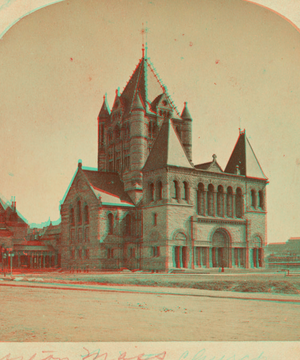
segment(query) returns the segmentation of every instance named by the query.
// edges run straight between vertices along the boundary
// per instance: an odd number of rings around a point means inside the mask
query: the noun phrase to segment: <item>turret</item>
[[[183,119],[182,126],[182,131],[181,140],[189,161],[192,162],[192,118],[190,114],[187,106],[187,102],[185,102],[184,108],[181,115],[182,121]]]
[[[129,168],[128,172],[124,174],[125,189],[129,194],[134,202],[136,203],[141,193],[142,179],[142,175],[141,171],[144,165],[146,159],[147,151],[147,137],[145,115],[145,107],[141,98],[139,91],[137,91],[133,100],[130,118],[130,161]]]
[[[110,112],[106,97],[105,95],[103,98],[103,103],[100,111],[98,117],[98,170],[105,171],[106,165],[105,144],[105,127],[106,123],[110,116]]]

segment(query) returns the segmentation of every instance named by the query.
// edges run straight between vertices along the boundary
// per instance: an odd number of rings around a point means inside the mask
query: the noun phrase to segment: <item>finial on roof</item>
[[[82,161],[80,158],[78,161],[78,168],[81,169],[82,167]]]
[[[184,102],[184,108],[181,115],[181,118],[184,119],[192,120],[192,118],[189,111],[187,106],[187,102]]]
[[[148,30],[147,25],[147,21],[146,23],[146,27],[144,27],[144,23],[142,23],[142,27],[143,26],[141,31],[142,37],[142,58],[147,58],[147,32]],[[146,38],[146,43],[144,37],[144,35]]]
[[[212,155],[213,161],[214,162],[216,162],[217,156],[218,155],[214,154]]]

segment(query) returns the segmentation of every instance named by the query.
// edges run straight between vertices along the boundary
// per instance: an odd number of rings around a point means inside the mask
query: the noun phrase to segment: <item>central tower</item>
[[[149,59],[145,57],[143,51],[143,56],[140,60],[122,93],[117,90],[111,111],[109,107],[105,96],[98,118],[98,171],[115,172],[119,173],[124,183],[126,190],[136,205],[142,197],[142,170],[165,118],[171,119],[189,160],[192,161],[192,121],[186,102],[181,115],[180,115],[168,93],[166,88],[161,81]]]

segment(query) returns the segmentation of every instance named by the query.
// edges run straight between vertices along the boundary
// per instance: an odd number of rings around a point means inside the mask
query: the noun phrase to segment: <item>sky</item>
[[[122,91],[141,57],[142,25],[148,23],[148,55],[180,113],[186,100],[193,119],[193,164],[209,162],[216,153],[218,162],[224,170],[238,137],[239,127],[244,128],[263,170],[270,182],[267,189],[268,217],[268,242],[280,242],[300,235],[300,149],[298,117],[300,113],[300,33],[300,0],[289,1],[288,7],[284,1],[260,0],[262,6],[242,0],[163,1],[81,0],[63,1],[44,7],[50,1],[40,0],[26,2],[19,0],[0,0],[0,122],[1,126],[0,137],[0,193],[7,199],[15,195],[18,210],[31,225],[59,219],[59,206],[81,159],[84,167],[97,168],[97,118],[105,92],[111,107],[117,87]]]

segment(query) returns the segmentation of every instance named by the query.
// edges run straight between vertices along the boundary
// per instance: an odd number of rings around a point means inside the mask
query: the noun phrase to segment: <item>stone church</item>
[[[121,94],[118,89],[111,110],[105,96],[98,118],[98,170],[85,169],[80,162],[66,194],[61,204],[61,266],[65,269],[139,269],[153,271],[170,271],[176,269],[190,269],[218,267],[264,268],[264,248],[266,244],[266,186],[268,182],[245,133],[241,131],[225,169],[221,168],[214,154],[211,162],[194,165],[192,161],[192,119],[186,102],[181,113],[179,113],[149,59],[143,55]]]

